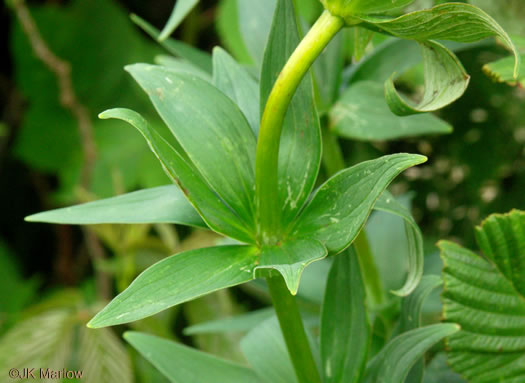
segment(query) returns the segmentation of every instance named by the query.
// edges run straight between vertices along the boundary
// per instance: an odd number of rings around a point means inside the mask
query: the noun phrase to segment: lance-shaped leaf
[[[320,125],[313,94],[312,76],[309,72],[303,79],[294,96],[287,112],[282,131],[278,163],[279,197],[282,208],[281,215],[284,228],[292,221],[303,206],[314,186],[320,166],[321,154],[321,140]],[[261,78],[261,110],[263,110],[273,86],[282,69],[300,41],[296,22],[296,18],[292,0],[279,0],[276,9],[268,44],[266,48]]]
[[[249,53],[257,67],[261,68],[268,39],[272,23],[272,19],[277,1],[277,0],[254,1],[252,0],[237,0],[240,33]]]
[[[175,72],[163,67],[141,64],[135,64],[126,68],[146,92],[149,96],[160,115],[186,152],[195,166],[217,194],[237,213],[246,226],[254,230],[255,221],[254,214],[254,184],[256,139],[245,118],[237,106],[226,96],[209,83],[197,77],[185,73]]]
[[[443,313],[446,320],[456,322],[463,328],[460,332],[448,339],[448,354],[451,367],[470,381],[485,383],[498,381],[503,383],[518,382],[525,380],[525,299],[521,288],[523,281],[518,280],[524,271],[522,260],[525,253],[525,230],[524,213],[516,211],[506,215],[496,215],[491,217],[479,228],[478,241],[481,248],[488,260],[473,252],[453,243],[444,241],[439,244],[444,265],[443,276],[444,280]]]
[[[364,383],[380,383],[384,382],[395,383],[403,383],[411,368],[424,354],[429,348],[444,338],[458,332],[460,328],[457,324],[447,323],[442,324],[437,324],[412,330],[396,337],[385,346],[370,362],[367,367]]]
[[[321,186],[298,218],[292,232],[295,237],[316,239],[323,243],[331,253],[337,253],[343,250],[351,244],[365,223],[376,201],[393,179],[402,172],[410,167],[426,162],[426,156],[407,154],[402,153],[383,157],[378,159],[361,163],[338,173]]]
[[[258,85],[254,78],[225,51],[217,46],[213,52],[213,81],[214,85],[238,105],[241,110],[248,121],[256,136],[258,132],[260,123],[259,100],[259,90]]]
[[[323,372],[326,383],[344,382],[349,383],[359,383],[367,361],[370,332],[370,327],[367,315],[365,302],[366,294],[356,253],[352,249],[335,257],[328,279],[322,311],[321,322],[321,355],[323,366]]]
[[[94,328],[105,327],[135,321],[155,314],[171,307],[217,290],[247,282],[253,279],[253,269],[256,264],[256,257],[257,249],[250,246],[221,246],[194,250],[171,256],[153,265],[138,276],[127,289],[115,298],[89,322],[88,326]]]
[[[176,40],[167,38],[159,43],[170,53],[174,55],[185,59],[206,72],[212,74],[212,57],[206,52],[201,51],[192,46]],[[131,20],[155,40],[158,40],[160,33],[157,29],[147,22],[136,15],[132,14],[131,16]]]
[[[500,38],[511,51],[515,54],[514,78],[519,74],[520,57],[516,48],[509,36],[495,20],[480,9],[469,4],[459,3],[446,3],[429,9],[414,12],[392,19],[368,16],[359,16],[360,19],[366,22],[364,26],[379,30],[398,37],[420,41],[437,40],[446,40],[469,43],[493,36]]]
[[[251,383],[260,383],[260,381],[252,370],[244,366],[225,360],[213,356],[174,342],[169,340],[146,334],[135,332],[125,332],[124,337],[133,347],[159,370],[165,376],[173,383],[206,382]]]
[[[415,107],[402,98],[395,88],[394,81],[394,74],[385,84],[385,92],[386,100],[392,112],[400,116],[406,116],[414,114],[434,111],[442,108],[452,103],[462,96],[466,90],[468,86],[470,78],[456,56],[452,52],[442,45],[433,41],[420,42],[425,70],[425,89],[423,97],[420,103]]]
[[[398,117],[391,112],[385,100],[384,89],[381,84],[369,81],[362,81],[349,87],[330,111],[330,125],[334,132],[340,136],[352,139],[369,141],[378,140],[387,140],[429,134],[443,134],[452,132],[452,127],[444,121],[430,114],[426,114],[404,117]]]
[[[405,231],[407,239],[408,249],[408,272],[407,279],[403,287],[392,293],[402,296],[410,295],[418,285],[423,274],[424,262],[424,258],[423,237],[420,229],[408,209],[400,203],[386,190],[379,198],[374,207],[377,210],[387,212],[401,217],[405,222]]]
[[[142,190],[115,197],[36,214],[27,217],[25,221],[34,222],[43,222],[63,224],[132,224],[165,223],[179,224],[198,227],[206,227],[200,216],[177,186],[171,185]]]
[[[243,242],[253,243],[253,236],[242,223],[238,216],[215,194],[199,172],[187,158],[183,158],[181,153],[176,150],[153,129],[142,116],[135,112],[127,109],[112,109],[101,114],[100,118],[116,118],[127,122],[139,130],[145,138],[153,152],[161,163],[167,175],[175,182],[180,185],[189,200],[200,214],[210,228],[220,233],[230,236]]]
[[[327,257],[327,250],[319,241],[312,239],[305,239],[303,240],[290,240],[278,245],[270,247],[263,247],[261,251],[259,263],[254,272],[263,271],[269,269],[277,270],[283,277],[290,292],[294,295],[297,293],[302,272],[309,264]]]
[[[159,41],[162,41],[169,37],[186,17],[195,7],[199,2],[199,0],[177,0],[175,4],[169,19],[168,19],[167,23],[160,34],[158,38]]]

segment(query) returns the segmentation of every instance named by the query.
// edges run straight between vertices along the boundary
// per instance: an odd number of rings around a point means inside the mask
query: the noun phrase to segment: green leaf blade
[[[214,85],[238,105],[241,110],[248,121],[255,135],[257,136],[260,124],[259,101],[259,92],[257,82],[247,73],[245,69],[234,60],[227,52],[218,47],[213,50],[213,65],[214,67],[213,80]]]
[[[518,76],[520,65],[520,56],[510,37],[496,21],[482,10],[469,4],[459,3],[446,3],[434,7],[430,9],[413,12],[394,19],[382,19],[371,17],[361,17],[361,19],[371,25],[397,37],[420,41],[437,40],[446,40],[469,43],[478,41],[491,36],[499,37],[515,55],[514,78]]]
[[[190,348],[186,346],[169,340],[146,334],[135,332],[126,332],[123,337],[141,354],[148,360],[173,383],[204,382],[220,381],[235,383],[260,383],[260,381],[252,370],[248,368]]]
[[[484,221],[481,226],[476,229],[476,237],[479,245],[484,254],[495,264],[503,275],[509,280],[520,295],[525,298],[525,212],[516,210],[506,215],[493,215]]]
[[[367,359],[370,333],[370,327],[365,304],[366,296],[357,256],[354,251],[349,251],[336,256],[329,275],[321,317],[321,356],[323,363],[323,371],[326,383],[344,382],[351,383],[359,383],[365,368]]]
[[[161,32],[158,38],[159,41],[163,41],[170,36],[169,35],[173,33],[180,24],[186,17],[195,7],[199,2],[199,0],[177,0],[175,4],[172,12],[165,26]]]
[[[214,291],[247,282],[253,279],[253,270],[256,260],[256,248],[248,246],[222,246],[188,251],[167,258],[155,264],[139,275],[129,287],[115,298],[100,312],[91,320],[88,326],[94,328],[106,327],[138,320],[155,314],[168,308]]]
[[[337,135],[347,138],[366,141],[381,140],[387,140],[431,134],[446,134],[452,132],[452,127],[442,120],[430,114],[417,115],[406,117],[399,117],[392,113],[385,102],[384,89],[380,84],[370,81],[361,81],[349,87],[342,95],[339,100],[330,111],[330,126]]]
[[[321,260],[327,256],[327,250],[319,241],[311,239],[306,239],[302,240],[297,240],[287,241],[280,245],[263,248],[261,251],[259,264],[254,271],[256,273],[266,269],[273,269],[278,271],[283,277],[289,290],[293,295],[297,294],[302,273],[307,266],[313,262]]]
[[[367,371],[364,383],[379,383],[383,382],[396,383],[403,383],[410,370],[417,360],[421,358],[428,349],[441,340],[456,333],[461,329],[458,325],[451,323],[442,323],[419,328],[405,333],[395,338],[386,345],[372,360],[367,367]]]
[[[220,233],[230,236],[243,242],[250,243],[254,241],[253,236],[242,223],[238,216],[215,194],[206,181],[188,158],[183,158],[181,153],[173,148],[163,137],[152,128],[142,116],[132,110],[119,108],[108,110],[100,115],[101,118],[116,118],[127,122],[138,130],[144,136],[150,147],[161,163],[168,176],[179,185],[191,202],[210,228]]]
[[[241,111],[229,98],[210,84],[200,78],[183,73],[174,72],[162,67],[143,64],[135,64],[126,68],[148,95],[159,113],[188,155],[195,166],[217,194],[236,212],[253,233],[255,229],[254,184],[255,170],[255,155],[256,139]]]
[[[448,360],[452,368],[470,381],[483,382],[499,382],[506,383],[522,381],[525,377],[525,302],[511,283],[498,268],[477,254],[456,244],[442,240],[439,244],[444,265],[443,276],[444,282],[443,305],[443,316],[448,321],[455,321],[462,327],[461,331],[448,339]]]
[[[203,228],[207,227],[195,209],[191,205],[178,187],[174,185],[160,187],[142,190],[115,197],[74,206],[36,214],[27,217],[25,221],[34,222],[42,222],[64,224],[135,224],[164,223],[179,224]]]
[[[403,154],[382,157],[376,160],[367,161],[340,172],[333,177],[320,187],[298,218],[292,232],[295,237],[317,239],[326,246],[331,253],[339,253],[351,244],[365,223],[376,201],[392,180],[403,171],[426,161],[426,157],[418,155]]]
[[[303,78],[290,104],[284,121],[279,152],[278,169],[278,190],[280,203],[282,207],[281,216],[284,228],[291,223],[305,203],[315,184],[320,166],[321,156],[321,135],[319,119],[314,100],[312,76],[310,72]],[[270,34],[266,48],[262,70],[260,88],[261,114],[264,109],[268,97],[279,74],[300,41],[293,2],[289,0],[279,0],[277,6]]]
[[[394,76],[390,77],[385,84],[385,94],[387,102],[392,112],[399,116],[408,116],[414,114],[436,111],[450,104],[458,99],[463,95],[467,88],[471,77],[468,75],[460,62],[452,52],[442,45],[433,41],[420,42],[425,69],[425,90],[422,101],[416,106],[411,105],[401,97],[395,88],[394,81]]]

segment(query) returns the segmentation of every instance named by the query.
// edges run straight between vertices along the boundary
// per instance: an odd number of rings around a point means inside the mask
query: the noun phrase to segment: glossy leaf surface
[[[267,269],[273,269],[278,271],[283,277],[290,292],[294,295],[297,293],[302,272],[309,264],[327,257],[327,250],[319,241],[312,239],[301,239],[299,240],[289,240],[277,246],[262,248],[259,263],[254,272]]]
[[[302,213],[293,229],[293,235],[300,238],[311,238],[319,240],[333,253],[337,253],[343,250],[351,244],[365,223],[376,201],[392,180],[403,171],[411,167],[426,161],[426,157],[418,155],[404,154],[396,154],[361,163],[338,173],[320,187]]]
[[[165,140],[136,112],[126,109],[112,109],[101,114],[101,118],[116,118],[126,121],[140,131],[159,160],[169,177],[180,186],[194,206],[204,219],[210,228],[218,232],[248,243],[253,242],[253,237],[241,223],[239,217],[228,208],[224,203],[211,189],[199,172],[187,158],[183,158],[180,152],[176,150]]]
[[[444,121],[430,114],[426,114],[404,117],[395,116],[389,109],[384,97],[384,87],[379,83],[368,81],[362,81],[347,88],[330,112],[330,124],[335,133],[346,138],[368,141],[379,140],[387,140],[429,134],[443,134],[452,132],[452,127]]]
[[[125,67],[147,93],[161,116],[190,158],[195,166],[217,194],[234,210],[249,228],[254,228],[254,199],[255,137],[242,113],[232,101],[209,83],[199,78],[183,73],[171,71],[163,67],[141,64]]]
[[[198,227],[206,227],[200,216],[177,186],[171,185],[137,191],[119,196],[74,206],[31,215],[25,219],[31,222],[43,222],[65,224],[132,224],[155,223],[169,223],[186,225]]]
[[[470,78],[460,62],[454,54],[444,46],[436,42],[430,41],[420,42],[425,70],[425,89],[422,100],[417,106],[412,105],[401,97],[395,88],[393,75],[385,84],[385,92],[386,100],[392,112],[400,116],[406,116],[414,114],[429,112],[438,110],[452,103],[462,96],[466,90],[468,86]]]
[[[323,364],[323,372],[326,383],[336,382],[359,383],[366,364],[369,344],[370,328],[365,304],[366,294],[356,253],[352,249],[336,256],[328,278],[321,318],[321,356]]]
[[[442,339],[459,331],[459,326],[451,323],[437,324],[412,330],[396,337],[385,346],[368,364],[364,383],[380,383],[384,382],[395,383],[403,383],[410,370],[416,361],[422,357],[427,350]]]
[[[309,72],[303,79],[292,100],[286,115],[281,136],[278,165],[278,188],[280,204],[282,208],[281,215],[284,228],[292,221],[302,207],[314,187],[319,169],[321,157],[321,136],[319,120],[316,109],[313,92],[312,77]],[[261,91],[261,111],[263,111],[268,97],[279,74],[300,41],[293,3],[291,0],[279,0],[277,6],[264,58],[260,87]]]
[[[258,133],[260,121],[259,102],[259,89],[258,84],[252,76],[225,51],[220,48],[215,48],[213,52],[213,81],[214,85],[238,105],[241,110],[248,121],[255,135]]]
[[[93,328],[97,328],[126,323],[153,315],[168,308],[214,291],[246,282],[253,279],[253,269],[256,263],[256,248],[247,246],[221,246],[188,251],[167,258],[155,264],[139,275],[127,289],[116,297],[100,312],[90,321],[89,326]]]
[[[158,38],[159,41],[163,41],[171,34],[172,34],[188,14],[192,11],[194,7],[198,4],[199,0],[176,0],[173,10],[165,26],[161,32]]]
[[[135,332],[126,332],[123,337],[142,355],[169,379],[170,382],[177,383],[225,382],[234,383],[260,383],[260,381],[252,370],[244,366],[230,362],[188,347],[184,345],[169,340],[146,334]]]
[[[444,241],[440,242],[441,254],[445,267],[443,272],[444,284],[443,303],[445,320],[457,322],[463,330],[448,339],[449,350],[448,354],[451,367],[470,381],[485,383],[498,381],[504,383],[519,382],[525,379],[525,305],[524,297],[519,290],[521,281],[515,279],[524,270],[520,260],[523,256],[525,247],[525,235],[522,212],[515,211],[507,215],[496,215],[489,218],[479,229],[478,240],[483,252],[490,261],[469,250],[450,242]]]

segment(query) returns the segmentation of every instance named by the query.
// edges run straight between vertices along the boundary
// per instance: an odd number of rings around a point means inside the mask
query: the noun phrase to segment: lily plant
[[[519,57],[511,39],[492,18],[476,7],[462,3],[448,3],[398,16],[413,0],[321,0],[325,10],[303,37],[292,0],[278,0],[258,80],[220,47],[213,51],[213,76],[209,79],[198,70],[146,64],[129,65],[126,69],[149,96],[158,113],[173,135],[168,137],[156,130],[137,112],[126,109],[110,109],[99,116],[104,119],[120,119],[134,126],[141,133],[175,185],[139,191],[110,199],[34,215],[28,221],[83,224],[116,223],[171,223],[209,229],[229,239],[224,245],[180,253],[162,260],[139,275],[134,282],[91,320],[88,327],[97,328],[133,322],[214,291],[249,282],[256,278],[265,278],[298,382],[402,382],[425,351],[440,340],[458,331],[459,327],[451,322],[411,330],[407,336],[395,338],[366,367],[370,331],[364,305],[363,275],[367,273],[365,254],[366,238],[356,241],[373,209],[391,211],[404,217],[410,225],[410,268],[406,283],[396,294],[406,297],[417,288],[422,276],[423,256],[421,235],[409,213],[385,189],[404,170],[427,161],[423,155],[401,153],[389,155],[346,168],[341,164],[332,168],[331,177],[316,188],[322,156],[330,156],[330,146],[323,142],[316,93],[317,86],[309,69],[342,28],[354,28],[367,39],[373,32],[413,41],[420,46],[425,67],[425,91],[419,103],[411,103],[396,90],[394,75],[385,82],[384,92],[387,104],[394,114],[405,116],[435,111],[457,100],[466,90],[470,78],[457,58],[440,40],[468,43],[495,36],[515,53],[514,77],[519,74]],[[309,265],[329,256],[335,257],[328,283],[321,321],[321,365],[319,369],[295,298],[303,271]],[[238,377],[232,372],[228,382],[262,381],[247,367]],[[140,338],[130,335],[129,342],[140,344]],[[398,362],[384,361],[394,355]]]

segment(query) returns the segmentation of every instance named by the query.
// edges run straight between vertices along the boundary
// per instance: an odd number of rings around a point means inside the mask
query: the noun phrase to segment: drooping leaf
[[[426,161],[426,157],[418,155],[404,154],[398,154],[382,157],[378,159],[364,162],[340,172],[330,179],[320,187],[298,218],[292,232],[295,237],[317,239],[325,245],[331,253],[337,253],[343,250],[351,244],[365,223],[376,201],[392,180],[403,171],[411,167]]]
[[[525,87],[525,74],[522,69],[518,78],[514,78],[514,59],[511,55],[502,59],[490,63],[483,66],[483,71],[490,77],[494,80],[500,82],[504,82],[513,85],[520,84]],[[522,61],[525,61],[525,55],[521,54]]]
[[[525,380],[525,343],[523,335],[525,331],[525,301],[520,292],[519,274],[523,272],[523,265],[519,263],[524,253],[525,244],[524,213],[516,211],[506,215],[496,215],[489,218],[479,229],[478,242],[488,260],[471,251],[453,243],[445,241],[439,243],[444,264],[443,276],[444,280],[443,313],[446,321],[455,321],[462,327],[461,331],[448,339],[448,349],[449,363],[453,369],[471,381],[483,383],[493,382],[512,383]]]
[[[79,330],[79,368],[84,373],[82,381],[88,383],[114,382],[125,383],[132,383],[134,380],[133,371],[129,354],[118,337],[109,329],[92,330],[82,326]]]
[[[403,287],[393,293],[401,296],[405,296],[411,293],[418,285],[423,274],[424,258],[423,237],[420,229],[408,209],[400,203],[386,190],[378,199],[374,207],[377,210],[387,212],[401,217],[405,222],[405,231],[407,239],[408,249],[408,272],[407,279]]]
[[[323,372],[326,383],[336,382],[359,383],[366,365],[370,333],[370,328],[365,305],[366,295],[356,253],[352,249],[335,257],[328,279],[321,319],[321,356],[323,364]]]
[[[283,277],[290,292],[294,295],[298,292],[301,275],[304,270],[309,264],[327,257],[327,250],[319,241],[312,239],[302,239],[300,240],[289,240],[279,245],[271,247],[263,247],[261,251],[259,263],[253,272],[271,269],[277,270]]]
[[[189,160],[184,158],[180,152],[176,150],[165,140],[136,112],[125,109],[112,109],[101,114],[100,118],[115,118],[124,120],[139,130],[146,139],[152,150],[160,161],[168,176],[175,182],[179,184],[181,188],[211,229],[248,243],[253,242],[253,235],[248,232],[239,217],[228,208],[224,203],[210,188],[208,184]]]
[[[252,370],[246,367],[213,356],[174,342],[169,340],[146,334],[135,332],[126,332],[123,337],[173,383],[188,383],[211,382],[215,381],[219,382],[244,383],[260,383],[260,381]]]
[[[259,100],[259,91],[257,82],[248,74],[244,68],[240,65],[226,52],[218,47],[213,50],[213,67],[214,65],[213,81],[214,85],[236,103],[248,121],[255,135],[257,135],[260,123]]]
[[[183,42],[168,38],[160,42],[163,47],[170,53],[174,55],[185,59],[206,72],[212,74],[212,59],[209,54]],[[138,16],[134,14],[130,16],[132,21],[154,39],[158,41],[160,34],[158,30],[149,23]]]
[[[126,68],[147,93],[161,116],[186,152],[195,166],[217,194],[236,212],[247,227],[253,229],[255,224],[254,201],[255,137],[246,120],[236,105],[227,97],[210,84],[194,76],[171,71],[166,68],[144,64],[135,64]]]
[[[444,338],[458,332],[460,328],[458,325],[450,323],[445,323],[427,326],[412,330],[398,336],[388,343],[370,362],[367,367],[364,383],[380,383],[384,382],[395,383],[403,383],[410,370],[416,361],[420,359],[429,348]]]
[[[320,124],[315,105],[311,73],[307,73],[292,100],[287,112],[283,127],[279,152],[278,169],[278,189],[283,227],[291,222],[305,203],[315,184],[320,165],[321,155],[321,139]],[[292,0],[279,0],[277,6],[268,43],[265,54],[261,78],[261,111],[263,111],[268,97],[279,74],[300,41],[296,22],[296,18]]]
[[[276,316],[266,320],[247,334],[241,341],[241,348],[243,352],[250,364],[254,369],[262,382],[267,383],[298,383],[283,336]]]
[[[444,107],[455,101],[463,95],[467,88],[469,83],[470,77],[466,72],[462,65],[454,54],[444,46],[434,41],[420,42],[425,70],[425,91],[422,99],[416,107],[412,105],[401,97],[395,88],[393,75],[385,84],[385,94],[387,103],[393,113],[402,116],[435,111]]]
[[[221,246],[188,251],[174,255],[155,264],[139,275],[129,287],[115,298],[100,312],[88,324],[92,329],[130,322],[153,315],[168,308],[214,291],[246,282],[253,279],[253,269],[256,264],[256,248],[248,246]]]
[[[480,9],[469,4],[459,3],[446,3],[434,7],[430,9],[413,12],[393,19],[368,16],[359,17],[366,22],[365,26],[380,30],[397,37],[416,40],[421,42],[431,40],[448,40],[460,42],[473,42],[495,36],[501,39],[509,49],[515,54],[514,78],[518,76],[520,64],[520,57],[514,44],[508,35],[495,20]]]
[[[506,279],[510,281],[518,293],[525,298],[525,212],[515,210],[506,215],[492,215],[483,222],[481,226],[476,229],[476,235],[477,241],[484,255],[488,257],[496,266]]]
[[[164,41],[168,36],[172,34],[180,24],[195,7],[199,2],[199,0],[176,0],[174,7],[170,16],[165,26],[161,32],[158,38],[159,41]]]
[[[452,127],[444,121],[430,114],[426,114],[404,117],[398,117],[392,113],[385,102],[384,89],[381,84],[369,81],[362,81],[347,88],[330,112],[330,125],[335,133],[346,138],[361,140],[387,140],[429,134],[443,134],[452,132]]]
[[[163,223],[179,224],[200,227],[206,227],[200,216],[176,185],[166,186],[142,190],[115,197],[74,206],[36,214],[27,217],[25,221],[34,222],[43,222],[65,224],[105,224],[109,223],[118,224]]]
[[[254,1],[252,0],[237,0],[238,8],[240,32],[246,46],[253,60],[259,69],[262,65],[263,59],[272,23],[272,19],[277,2],[277,0]]]

